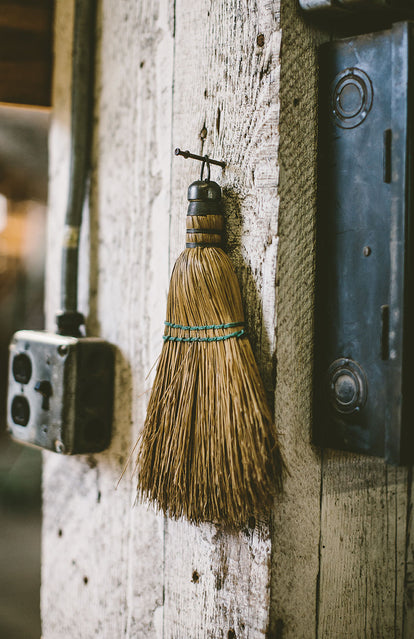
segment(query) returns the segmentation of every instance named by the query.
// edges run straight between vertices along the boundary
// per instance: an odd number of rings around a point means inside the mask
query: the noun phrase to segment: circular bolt
[[[23,384],[27,384],[31,378],[32,372],[32,365],[29,356],[23,353],[20,353],[14,357],[12,365],[12,371],[14,378],[18,383]]]
[[[337,402],[343,406],[348,405],[355,400],[355,396],[357,395],[358,391],[357,383],[354,377],[346,373],[341,373],[336,379],[334,386],[334,391]]]
[[[60,356],[64,357],[68,352],[68,348],[67,345],[60,345],[58,348],[58,352]]]
[[[343,358],[334,361],[329,368],[328,376],[330,389],[329,390],[332,406],[339,412],[343,414],[348,414],[359,411],[365,404],[367,393],[367,385],[365,375],[362,369],[355,361]]]
[[[65,447],[63,443],[59,440],[55,440],[55,451],[58,453],[64,453],[65,451]]]
[[[337,107],[345,117],[354,117],[360,110],[363,98],[361,87],[356,84],[348,83],[349,84],[344,84],[336,98]]]
[[[371,248],[369,246],[365,246],[363,249],[363,255],[366,257],[368,257],[372,252]]]

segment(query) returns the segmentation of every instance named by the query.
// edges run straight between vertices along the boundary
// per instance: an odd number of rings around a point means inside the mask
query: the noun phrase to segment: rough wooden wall
[[[281,0],[282,43],[280,93],[280,191],[277,313],[278,327],[277,333],[276,406],[277,423],[284,437],[286,454],[291,473],[286,482],[284,494],[275,507],[273,532],[272,587],[272,636],[282,639],[407,639],[414,636],[413,583],[412,470],[389,467],[381,460],[331,451],[322,452],[311,445],[311,413],[314,251],[314,225],[316,213],[316,120],[317,86],[316,45],[332,36],[306,24],[294,0]]]
[[[51,103],[52,40],[54,0],[39,0],[35,2],[24,0],[0,0],[0,102],[28,105],[44,106],[49,107]]]
[[[229,250],[240,277],[250,333],[270,397],[274,392],[275,298],[278,199],[277,194],[278,95],[280,34],[276,2],[241,0],[202,0],[100,1],[93,159],[90,200],[85,208],[80,290],[81,310],[87,314],[90,333],[102,335],[117,347],[115,430],[111,449],[99,455],[71,458],[44,453],[44,505],[42,610],[44,639],[127,638],[264,638],[269,622],[270,586],[270,536],[268,522],[249,521],[239,534],[231,534],[219,527],[170,522],[141,505],[133,507],[136,485],[129,469],[116,491],[115,486],[142,425],[151,379],[145,379],[160,351],[169,275],[176,257],[184,246],[187,185],[199,176],[200,164],[171,156],[175,145],[227,160],[226,172],[212,170],[212,177],[222,183],[227,204]],[[59,297],[59,244],[65,207],[69,161],[70,73],[72,2],[56,4],[56,51],[53,123],[51,133],[50,199],[47,298],[48,326],[53,329],[53,317]]]
[[[87,315],[90,334],[100,334],[117,347],[115,426],[111,449],[99,455],[68,458],[45,452],[42,610],[44,639],[199,639],[389,639],[410,639],[414,634],[414,618],[411,471],[389,468],[382,461],[314,449],[310,442],[314,235],[316,176],[316,44],[328,36],[304,24],[293,0],[277,0],[153,0],[99,1],[95,117],[91,195],[85,209],[80,291],[81,308]],[[238,535],[214,526],[196,526],[168,521],[141,505],[133,506],[136,485],[129,468],[118,489],[114,489],[143,422],[151,378],[145,379],[160,350],[169,274],[184,241],[187,184],[198,176],[199,165],[171,156],[174,145],[226,159],[226,171],[213,170],[212,178],[222,182],[227,205],[228,248],[240,278],[250,334],[271,402],[277,378],[275,412],[290,470],[283,495],[276,502],[272,524],[250,521]],[[53,122],[51,132],[49,243],[47,275],[47,323],[51,329],[59,295],[59,238],[62,230],[69,170],[70,65],[73,6],[70,0],[56,4],[56,47]]]

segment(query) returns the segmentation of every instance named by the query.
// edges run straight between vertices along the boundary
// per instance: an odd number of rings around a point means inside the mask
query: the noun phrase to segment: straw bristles
[[[231,526],[243,525],[252,514],[263,513],[271,506],[273,495],[281,480],[282,462],[272,418],[267,404],[264,390],[248,339],[245,335],[220,341],[204,342],[164,342],[149,403],[137,463],[139,496],[153,502],[166,514],[174,518],[184,516],[192,522],[221,522]],[[230,261],[221,248],[196,248],[185,249],[176,262],[171,278],[166,321],[184,326],[204,326],[243,322],[244,318],[238,282]],[[217,328],[200,330],[197,334],[202,337],[216,337],[228,334],[236,329]],[[166,335],[192,337],[194,332],[167,326]]]

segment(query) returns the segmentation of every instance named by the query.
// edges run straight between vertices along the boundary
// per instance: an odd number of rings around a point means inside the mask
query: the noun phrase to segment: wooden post
[[[38,0],[34,2],[26,0],[0,0],[0,102],[40,106],[51,106],[51,80],[53,57],[53,41],[52,37],[54,4],[53,0]]]
[[[310,25],[299,11],[295,0],[281,0],[282,34],[280,144],[279,162],[281,166],[278,269],[276,403],[277,423],[285,436],[287,459],[291,473],[285,484],[285,491],[275,509],[275,522],[273,530],[272,591],[272,636],[293,639],[300,637],[311,639],[407,638],[413,634],[412,562],[411,471],[387,466],[382,460],[332,451],[321,451],[311,445],[311,418],[314,269],[314,226],[316,214],[317,78],[316,46],[333,35]]]

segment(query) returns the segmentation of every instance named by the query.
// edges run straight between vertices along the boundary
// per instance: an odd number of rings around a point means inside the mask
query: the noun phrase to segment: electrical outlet
[[[64,454],[77,454],[98,452],[107,448],[110,442],[113,403],[114,353],[112,346],[103,340],[96,338],[75,338],[42,331],[21,330],[15,334],[10,345],[9,376],[7,408],[7,423],[11,436],[20,442]]]

